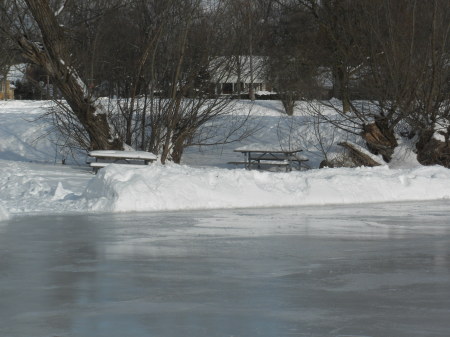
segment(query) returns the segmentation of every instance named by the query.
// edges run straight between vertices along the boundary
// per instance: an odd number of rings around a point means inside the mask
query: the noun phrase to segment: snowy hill
[[[301,145],[312,167],[317,167],[323,156],[317,146],[317,136],[308,125],[312,117],[303,116],[300,109],[295,119],[281,115],[281,103],[272,101],[240,102],[238,107],[244,115],[250,110],[256,132],[243,142],[201,149],[193,148],[188,150],[181,165],[167,165],[153,164],[148,167],[136,168],[111,165],[101,170],[95,177],[85,163],[85,154],[79,154],[71,159],[47,119],[41,118],[49,102],[10,101],[0,103],[0,219],[6,219],[12,216],[33,214],[140,211],[222,208],[291,206],[443,199],[450,199],[450,170],[440,167],[421,167],[404,146],[398,149],[390,167],[343,169],[314,169],[306,171],[283,172],[249,171],[228,166],[227,161],[240,159],[240,154],[233,152],[234,148],[250,143],[260,142],[269,144],[290,142]],[[345,136],[330,128],[322,130],[321,140],[329,149],[328,156],[338,150],[334,144]],[[61,165],[62,159],[66,159],[72,165]]]

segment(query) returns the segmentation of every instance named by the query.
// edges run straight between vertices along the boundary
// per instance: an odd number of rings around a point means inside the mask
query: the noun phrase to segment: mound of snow
[[[84,170],[79,167],[71,167],[67,165],[58,165],[8,161],[0,160],[0,203],[8,212],[10,216],[21,215],[35,213],[43,213],[45,214],[83,212],[86,210],[77,208],[84,206],[78,203],[78,197],[85,189],[89,180],[93,178],[90,170]]]
[[[0,221],[8,220],[9,218],[9,214],[6,210],[1,204],[0,207]]]
[[[450,198],[450,189],[447,183],[450,178],[450,170],[440,167],[422,167],[413,169],[393,170],[386,167],[346,169],[347,168],[314,170],[303,172],[277,173],[273,172],[249,171],[242,169],[229,170],[223,169],[201,168],[173,165],[155,165],[139,168],[133,168],[117,165],[111,165],[101,170],[97,176],[91,180],[82,197],[87,204],[90,211],[113,212],[227,208],[264,207],[385,202],[442,199]]]
[[[407,168],[420,167],[421,165],[417,159],[417,155],[414,151],[415,144],[411,143],[399,142],[400,144],[395,149],[392,158],[391,162],[389,164],[390,168],[400,169]]]

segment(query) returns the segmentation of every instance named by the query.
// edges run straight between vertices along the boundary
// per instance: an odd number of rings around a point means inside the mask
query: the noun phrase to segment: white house
[[[209,70],[211,77],[211,82],[217,84],[216,93],[223,94],[236,95],[249,93],[249,89],[252,84],[255,91],[267,91],[266,68],[266,57],[258,56],[249,56],[244,56],[216,57],[210,64]]]

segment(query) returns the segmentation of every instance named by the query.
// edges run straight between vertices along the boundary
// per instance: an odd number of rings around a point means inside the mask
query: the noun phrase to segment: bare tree
[[[309,11],[302,7],[295,7],[284,2],[283,5],[277,7],[270,22],[270,34],[267,39],[266,46],[268,61],[269,77],[284,107],[286,114],[293,115],[297,100],[315,98],[318,96],[318,85],[317,80],[320,68],[320,59],[319,55],[321,49],[316,42],[317,36],[317,24]]]
[[[29,61],[42,67],[61,92],[65,100],[58,103],[53,119],[63,132],[70,135],[82,147],[92,149],[120,149],[125,144],[160,154],[162,162],[169,160],[180,162],[184,148],[205,138],[200,131],[204,125],[226,113],[229,100],[216,96],[211,89],[215,86],[211,81],[211,59],[223,54],[226,49],[223,26],[216,24],[224,20],[218,3],[210,8],[205,7],[203,1],[193,0],[145,1],[141,0],[93,1],[62,1],[34,0],[9,0],[2,2],[1,12],[9,21],[3,28]],[[109,96],[108,100],[97,98],[105,93]]]
[[[11,39],[16,42],[25,57],[31,62],[43,67],[52,80],[57,86],[70,107],[71,111],[88,135],[91,149],[102,149],[121,148],[122,144],[111,132],[107,119],[106,114],[91,95],[85,83],[78,74],[73,62],[74,54],[69,48],[69,38],[65,26],[59,21],[58,16],[64,9],[64,3],[60,3],[58,8],[52,8],[48,0],[10,0],[1,2],[2,17],[8,17],[8,21],[4,22],[3,29],[7,30]]]
[[[444,139],[448,139],[449,99],[448,82],[449,78],[448,55],[449,45],[448,36],[450,32],[450,9],[446,1],[435,0],[425,2],[413,0],[404,0],[395,2],[381,1],[367,5],[365,21],[367,25],[366,30],[371,49],[366,63],[371,67],[367,81],[368,92],[378,107],[377,114],[373,116],[374,123],[366,125],[363,134],[373,152],[378,152],[386,156],[396,145],[395,134],[399,133],[410,137],[417,136],[418,159],[427,164],[436,163],[450,166],[447,145],[437,146],[434,136],[439,130]],[[441,152],[434,153],[439,146]]]
[[[213,91],[215,84],[211,76],[214,72],[217,78],[222,76],[216,73],[222,69],[221,62],[210,62],[225,52],[227,45],[222,38],[224,33],[218,23],[222,18],[221,6],[217,6],[214,10],[210,9],[206,11],[201,1],[178,2],[170,11],[171,15],[167,30],[163,30],[162,37],[155,51],[155,57],[150,60],[149,68],[154,69],[151,77],[152,81],[152,87],[160,91],[158,96],[150,92],[149,131],[150,136],[146,146],[154,152],[161,154],[161,161],[171,160],[179,163],[185,148],[193,144],[203,144],[208,143],[208,137],[204,132],[204,126],[219,123],[222,118],[229,113],[230,102],[229,98],[217,95]],[[237,130],[232,128],[227,136],[214,142],[226,142],[231,141],[230,134]]]
[[[186,1],[174,0],[164,2],[135,0],[115,13],[108,14],[108,18],[99,28],[102,34],[96,39],[98,54],[92,59],[95,64],[93,74],[96,79],[93,91],[101,92],[105,90],[109,97],[106,104],[109,120],[115,133],[127,145],[159,154],[162,162],[170,161],[179,162],[186,146],[211,144],[211,126],[219,123],[230,110],[230,98],[216,95],[214,91],[215,81],[225,75],[219,74],[229,60],[216,57],[227,51],[227,42],[224,38],[224,27],[220,24],[224,19],[221,5],[205,8],[201,0]],[[232,141],[231,133],[237,129],[235,123],[228,134],[220,139],[215,138],[214,142],[225,142]],[[244,118],[239,125],[243,126]],[[111,36],[115,37],[111,43]]]
[[[3,100],[8,98],[10,84],[8,80],[8,74],[11,68],[17,61],[19,57],[17,50],[11,40],[10,40],[5,27],[0,26],[0,80],[1,82],[0,86],[3,90]],[[0,12],[0,20],[5,16]]]
[[[234,93],[239,99],[244,91],[251,100],[255,100],[255,87],[254,82],[256,77],[261,74],[260,68],[261,68],[260,56],[264,53],[263,41],[266,37],[267,25],[267,21],[270,15],[273,4],[273,0],[253,0],[249,1],[243,0],[220,1],[226,20],[223,24],[226,28],[226,38],[230,42],[228,50],[225,50],[225,56],[229,57],[236,71],[237,79]]]
[[[329,53],[329,58],[321,58],[323,64],[331,66],[334,77],[334,96],[341,98],[341,104],[332,103],[328,105],[341,115],[339,122],[328,120],[350,132],[361,135],[373,153],[382,155],[385,161],[390,161],[400,136],[417,137],[417,146],[418,158],[424,163],[440,163],[446,166],[450,164],[447,147],[448,135],[448,80],[449,76],[448,57],[449,9],[448,2],[439,0],[426,1],[408,0],[391,1],[387,0],[358,1],[348,0],[336,1],[297,0],[297,5],[307,9],[319,24],[319,32],[323,38],[318,40]],[[440,134],[445,144],[437,146],[436,139]],[[356,100],[362,97],[366,102]]]

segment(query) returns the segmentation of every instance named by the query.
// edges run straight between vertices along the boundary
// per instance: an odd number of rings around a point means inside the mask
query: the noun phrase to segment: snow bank
[[[270,172],[205,168],[196,168],[174,165],[164,166],[155,164],[148,167],[132,168],[116,165],[111,165],[100,171],[98,175],[92,179],[82,197],[87,204],[89,211],[114,212],[199,209],[291,206],[404,201],[443,199],[450,198],[450,188],[448,184],[450,177],[450,170],[440,167],[424,167],[409,169],[392,170],[387,167],[347,169],[325,169],[302,172],[278,173]]]
[[[59,165],[32,163],[17,161],[8,161],[0,159],[0,203],[10,216],[37,213],[51,214],[60,213],[77,213],[85,211],[76,207],[82,207],[78,201],[79,197],[85,189],[92,176],[91,170],[74,167]]]

